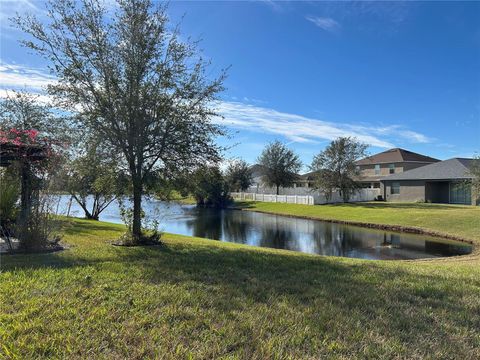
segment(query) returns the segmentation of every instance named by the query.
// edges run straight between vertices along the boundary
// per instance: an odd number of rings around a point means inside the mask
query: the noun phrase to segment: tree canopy
[[[133,217],[132,236],[136,242],[142,242],[141,221],[141,203],[145,180],[153,170],[167,174],[194,168],[199,164],[214,163],[219,160],[221,151],[214,139],[224,131],[210,120],[216,115],[213,104],[223,87],[225,70],[212,80],[206,73],[209,63],[202,58],[196,42],[181,40],[178,27],[170,27],[165,5],[147,0],[117,0],[115,12],[107,10],[99,0],[59,0],[47,2],[47,22],[41,22],[33,15],[15,17],[14,22],[33,40],[24,40],[24,44],[51,62],[50,69],[59,81],[48,86],[48,93],[54,97],[57,105],[78,113],[80,119],[98,138],[102,140],[114,151],[122,155],[124,164],[128,170],[133,191]]]
[[[248,163],[243,160],[232,160],[229,164],[226,170],[225,175],[227,181],[231,190],[236,191],[242,191],[247,189],[252,183],[252,174]]]
[[[367,145],[362,143],[351,137],[340,137],[329,144],[325,149],[315,156],[310,167],[316,174],[314,187],[324,191],[328,198],[332,195],[333,191],[338,190],[346,203],[356,189],[360,188],[355,178],[359,176],[359,172],[356,167],[355,161],[366,156]]]
[[[279,194],[279,186],[286,187],[291,186],[298,177],[297,173],[300,171],[302,164],[298,155],[296,154],[284,144],[279,141],[275,141],[275,142],[268,144],[262,152],[258,159],[258,163],[264,167],[265,174],[262,180],[268,186],[276,187],[276,193]]]

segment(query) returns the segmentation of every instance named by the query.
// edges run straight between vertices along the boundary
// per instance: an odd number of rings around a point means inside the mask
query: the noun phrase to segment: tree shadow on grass
[[[63,226],[65,235],[70,236],[82,235],[89,234],[93,234],[98,236],[98,231],[112,232],[118,231],[120,232],[125,230],[125,226],[121,224],[117,224],[93,220],[81,219],[82,220],[76,219],[74,223],[66,219]]]
[[[77,254],[57,253],[25,256],[12,264],[14,268],[41,268],[46,266],[59,269],[66,268],[116,264],[113,268],[124,273],[131,271],[132,281],[143,283],[147,287],[169,285],[192,293],[198,307],[213,309],[215,314],[241,314],[249,306],[265,313],[283,311],[279,304],[287,305],[292,312],[302,314],[298,320],[285,319],[285,321],[298,321],[312,329],[306,336],[314,348],[314,337],[326,333],[332,338],[350,335],[340,333],[347,327],[352,327],[352,333],[364,332],[366,344],[377,337],[393,339],[413,349],[419,346],[425,347],[425,339],[432,339],[431,349],[440,346],[460,356],[465,349],[457,342],[451,332],[472,331],[480,325],[479,320],[465,315],[470,310],[463,301],[465,294],[463,288],[449,289],[452,280],[434,272],[418,274],[412,269],[408,270],[405,265],[385,266],[378,262],[361,261],[357,262],[332,257],[310,256],[300,256],[279,252],[257,251],[247,248],[215,246],[180,242],[160,247],[137,247],[129,248],[103,247],[99,254],[89,254],[85,251]],[[276,323],[271,331],[280,333],[284,330]],[[111,231],[111,227],[98,224],[97,229]],[[474,341],[472,337],[463,339],[471,347]],[[93,275],[93,283],[99,280]],[[434,345],[438,339],[442,345]]]

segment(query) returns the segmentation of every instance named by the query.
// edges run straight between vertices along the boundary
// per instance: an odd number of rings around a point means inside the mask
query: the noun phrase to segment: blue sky
[[[370,145],[369,152],[374,153],[392,147],[401,147],[443,159],[459,156],[469,157],[480,150],[480,2],[335,2],[183,2],[171,1],[169,12],[174,23],[184,15],[181,28],[183,35],[203,39],[201,45],[204,55],[212,60],[211,74],[216,74],[222,68],[231,66],[222,99],[218,107],[232,135],[231,139],[221,140],[222,144],[235,144],[226,156],[239,157],[253,163],[265,144],[276,139],[282,140],[299,153],[305,165],[333,139],[339,136],[355,136]],[[6,19],[16,11],[42,13],[42,3],[31,0],[2,1],[0,12],[1,39],[0,89],[7,89],[27,86],[34,91],[41,91],[41,87],[53,79],[45,72],[45,63],[17,44],[22,34],[10,27]]]

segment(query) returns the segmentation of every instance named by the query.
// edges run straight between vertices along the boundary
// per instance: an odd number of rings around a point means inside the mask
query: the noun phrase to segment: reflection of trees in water
[[[249,223],[249,219],[245,217],[245,213],[243,212],[232,210],[234,211],[225,211],[223,215],[223,232],[227,237],[227,241],[238,243],[246,244],[248,241],[248,231],[251,225]]]
[[[268,223],[264,223],[261,227],[261,232],[259,244],[261,246],[274,248],[281,249],[291,249],[291,246],[289,246],[289,242],[294,238],[294,234],[291,227],[290,228],[286,226],[284,219],[279,219],[276,217],[273,219],[268,221]]]
[[[194,212],[191,214],[195,216],[191,220],[187,220],[186,223],[187,227],[191,230],[193,236],[206,238],[211,239],[221,239],[223,234],[222,229],[222,211],[216,211],[212,209],[194,209]]]
[[[374,244],[369,244],[369,237],[371,238],[372,234],[363,233],[363,229],[354,228],[340,224],[317,221],[313,228],[313,241],[315,241],[318,254],[341,256],[345,256],[348,252],[373,245]]]
[[[436,255],[448,255],[468,253],[470,248],[431,241],[412,235],[404,235],[369,229],[365,229],[333,223],[301,219],[287,218],[279,216],[230,210],[222,211],[207,209],[193,209],[187,212],[189,220],[184,220],[192,235],[212,239],[216,239],[265,247],[293,250],[328,255],[379,258],[415,258],[417,254],[424,253]]]

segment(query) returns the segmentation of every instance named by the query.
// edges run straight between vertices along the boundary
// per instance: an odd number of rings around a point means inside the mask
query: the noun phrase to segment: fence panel
[[[308,195],[290,195],[284,194],[280,195],[254,192],[253,193],[247,192],[232,192],[231,195],[234,199],[241,200],[250,200],[264,202],[271,202],[286,203],[312,205],[317,204],[338,203],[342,203],[343,199],[338,191],[334,192],[328,200],[324,193],[311,191]],[[373,201],[380,193],[380,189],[361,189],[354,194],[349,198],[349,202],[354,202]]]

